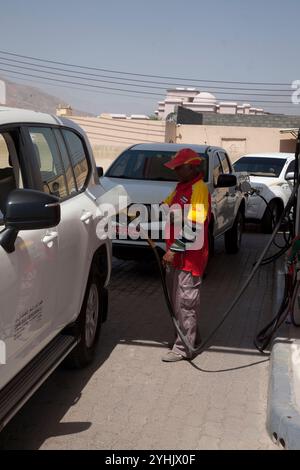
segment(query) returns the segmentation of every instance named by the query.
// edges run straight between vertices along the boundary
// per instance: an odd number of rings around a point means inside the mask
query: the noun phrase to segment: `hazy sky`
[[[291,81],[300,79],[299,54],[299,28],[300,0],[253,0],[248,2],[236,0],[105,0],[53,0],[49,1],[33,0],[0,0],[0,50],[9,52],[72,64],[144,74],[150,74],[191,79],[189,84],[195,84],[194,79],[282,83],[287,84],[280,87],[288,95]],[[69,86],[53,86],[37,84],[42,79],[23,77],[22,83],[32,84],[71,103],[75,107],[98,114],[102,112],[151,113],[156,109],[159,97],[150,95],[124,96],[113,94],[118,92],[97,89],[97,92],[73,89]],[[300,113],[300,105],[275,107],[260,103],[254,103],[254,99],[273,100],[277,98],[270,97],[245,97],[241,100],[274,111]],[[164,95],[164,85],[157,85],[163,90],[146,89],[146,91]],[[233,96],[215,92],[216,96],[233,100]],[[98,85],[121,88],[118,84],[98,83]],[[152,78],[119,75],[123,77],[147,80]],[[198,84],[200,89],[208,90],[210,84]],[[290,103],[290,96],[276,99]],[[0,57],[0,74],[5,75],[1,68],[5,68]],[[129,83],[122,88],[132,89]],[[174,85],[183,83],[172,81]],[[143,87],[134,89],[143,91]]]

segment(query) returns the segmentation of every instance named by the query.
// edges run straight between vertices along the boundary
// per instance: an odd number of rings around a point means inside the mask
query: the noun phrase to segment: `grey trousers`
[[[198,276],[193,276],[192,273],[184,271],[168,266],[166,270],[166,281],[170,298],[176,318],[182,331],[189,341],[194,347],[200,342],[200,337],[198,329],[198,322],[200,311],[200,289],[202,278]],[[188,356],[184,343],[176,332],[176,338],[173,346],[172,351],[180,354],[185,357],[189,357]]]

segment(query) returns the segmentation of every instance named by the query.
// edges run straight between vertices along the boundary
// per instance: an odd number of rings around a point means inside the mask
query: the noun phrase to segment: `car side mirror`
[[[294,172],[289,172],[285,175],[285,179],[288,181],[294,180],[295,174],[294,176]]]
[[[24,230],[33,230],[50,228],[58,225],[60,221],[60,205],[59,200],[56,196],[50,195],[40,191],[25,189],[12,190],[8,197],[4,213],[4,218],[5,228],[0,234],[0,245],[4,248],[6,252],[10,253],[15,250],[15,242],[19,231]]]
[[[104,172],[103,167],[101,167],[97,166],[97,173],[99,178],[101,178],[103,176]]]
[[[235,175],[229,174],[220,174],[218,178],[216,187],[219,188],[224,188],[233,187],[237,185],[237,179]]]

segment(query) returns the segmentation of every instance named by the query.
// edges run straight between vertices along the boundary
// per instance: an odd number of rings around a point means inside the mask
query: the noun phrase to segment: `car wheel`
[[[297,281],[293,291],[293,295],[292,295],[290,311],[291,311],[291,318],[292,322],[295,327],[300,327],[300,282],[298,281]]]
[[[266,233],[271,234],[273,231],[278,221],[281,214],[280,208],[278,202],[274,201],[270,201],[269,205],[266,209],[262,220],[262,229],[263,233]]]
[[[233,225],[232,228],[225,232],[225,249],[228,254],[234,254],[238,252],[240,248],[242,237],[243,230],[244,226],[244,218],[242,212],[239,210],[236,217]]]
[[[73,351],[70,353],[65,362],[68,367],[73,368],[81,368],[91,363],[94,357],[96,348],[100,333],[101,324],[104,320],[107,300],[107,293],[97,269],[92,267],[87,286],[81,311],[78,319],[71,332],[78,337],[80,341]]]

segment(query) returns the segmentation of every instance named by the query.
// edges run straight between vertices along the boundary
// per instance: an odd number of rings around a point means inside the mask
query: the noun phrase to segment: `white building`
[[[6,105],[6,85],[4,81],[2,80],[0,80],[0,105]]]
[[[208,92],[198,90],[194,88],[188,88],[179,87],[167,90],[167,94],[165,100],[158,102],[158,108],[155,113],[159,119],[166,120],[167,116],[175,111],[176,106],[181,106],[197,112],[210,112],[224,114],[265,114],[263,109],[252,107],[250,103],[239,104],[235,102],[225,101],[218,102],[217,98],[212,94]]]
[[[99,115],[98,118],[102,118],[116,120],[150,120],[149,116],[142,114],[132,114],[129,116],[125,114],[111,113],[103,113]]]

